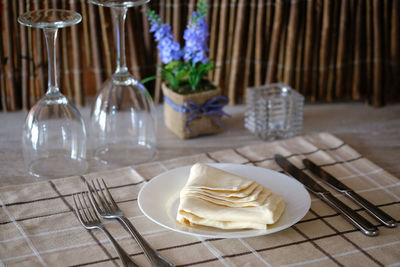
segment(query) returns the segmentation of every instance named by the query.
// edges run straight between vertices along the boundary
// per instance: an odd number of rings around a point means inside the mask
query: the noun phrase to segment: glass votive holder
[[[267,141],[290,138],[302,134],[302,132],[304,97],[289,86],[282,83],[275,83],[256,87],[246,88],[246,102],[247,108],[245,114],[245,128],[246,128],[260,138]]]

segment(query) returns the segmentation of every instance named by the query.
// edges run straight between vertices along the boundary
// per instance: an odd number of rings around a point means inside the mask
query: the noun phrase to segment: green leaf
[[[207,15],[208,6],[206,1],[204,0],[200,0],[198,4],[197,3],[196,11],[200,13],[202,17],[206,17]]]
[[[145,78],[142,80],[141,81],[142,84],[144,84],[148,82],[156,79],[160,77],[155,75],[153,76],[152,76]]]
[[[164,68],[171,71],[172,70],[178,65],[179,65],[180,62],[177,60],[173,60],[175,61],[172,61],[166,65],[165,66]]]
[[[159,16],[157,15],[155,11],[150,9],[146,9],[146,13],[149,18],[159,24],[161,24],[161,20]]]

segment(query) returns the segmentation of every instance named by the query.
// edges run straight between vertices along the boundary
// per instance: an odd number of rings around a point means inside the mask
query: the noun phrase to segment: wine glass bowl
[[[26,166],[30,174],[37,177],[45,176],[54,178],[59,177],[64,177],[75,174],[83,173],[86,169],[86,152],[85,148],[86,136],[84,125],[79,112],[69,101],[66,97],[61,94],[47,94],[35,104],[27,116],[23,132],[23,152]]]
[[[48,86],[46,94],[33,106],[27,115],[23,129],[23,136],[22,140],[24,161],[27,169],[30,174],[36,177],[45,178],[55,178],[81,174],[87,169],[86,154],[86,129],[79,110],[60,92],[57,82],[56,58],[56,41],[58,29],[64,27],[71,26],[81,21],[81,15],[74,11],[55,9],[49,9],[45,10],[37,10],[28,12],[22,15],[18,19],[19,23],[29,27],[40,28],[44,31],[46,41],[48,56]]]
[[[94,153],[95,158],[105,164],[112,163],[123,166],[144,162],[154,157],[156,152],[156,126],[154,122],[156,120],[153,103],[149,94],[142,84],[137,81],[131,74],[127,73],[125,75],[115,74],[105,82],[94,103],[91,111],[92,135],[96,143],[96,147]]]
[[[114,27],[114,35],[116,51],[116,68],[114,74],[103,85],[93,103],[91,113],[91,139],[94,144],[94,158],[104,164],[112,164],[118,166],[125,166],[145,162],[150,160],[156,155],[156,119],[153,101],[150,95],[144,86],[130,74],[126,65],[125,46],[125,35],[124,26],[128,7],[134,6],[146,3],[149,1],[141,1],[91,0],[88,2],[103,6],[111,7],[111,11]]]

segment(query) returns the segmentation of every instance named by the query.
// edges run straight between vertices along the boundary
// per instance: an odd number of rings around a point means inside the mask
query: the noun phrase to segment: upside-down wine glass
[[[46,9],[32,11],[25,13],[18,18],[18,22],[26,26],[43,29],[45,37],[48,55],[48,86],[46,94],[33,106],[27,115],[23,130],[23,151],[24,161],[29,173],[36,177],[55,178],[60,177],[64,177],[83,173],[87,169],[86,154],[86,129],[80,113],[76,107],[61,93],[57,83],[56,60],[56,41],[58,29],[76,24],[81,21],[81,15],[75,11],[54,9]]]
[[[120,0],[89,0],[90,3],[111,8],[112,17],[114,26],[114,35],[116,51],[116,68],[114,73],[111,78],[106,81],[99,92],[92,106],[91,115],[92,133],[94,145],[94,158],[105,164],[113,164],[119,166],[125,166],[148,161],[153,158],[156,152],[156,119],[153,102],[151,96],[144,86],[129,73],[126,63],[125,48],[125,20],[128,8],[144,4],[150,0],[132,0],[128,1]]]

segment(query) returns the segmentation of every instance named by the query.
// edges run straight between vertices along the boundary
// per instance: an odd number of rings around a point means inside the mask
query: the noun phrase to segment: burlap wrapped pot
[[[213,90],[203,92],[184,95],[179,94],[171,90],[163,82],[162,87],[163,93],[166,98],[164,100],[164,122],[168,129],[169,129],[179,137],[183,139],[191,138],[197,136],[216,133],[224,131],[224,128],[211,118],[205,115],[200,115],[187,123],[187,121],[191,115],[190,113],[186,113],[181,110],[187,101],[193,101],[197,103],[197,105],[203,105],[212,98],[221,94],[220,88]],[[219,120],[221,120],[222,115],[212,115]]]

